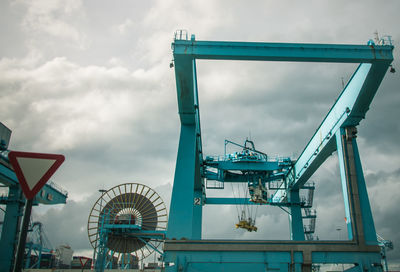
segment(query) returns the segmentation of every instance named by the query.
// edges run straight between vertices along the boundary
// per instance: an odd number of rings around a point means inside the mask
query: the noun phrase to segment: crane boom
[[[314,134],[299,157],[292,169],[286,178],[287,185],[286,190],[278,190],[273,198],[274,203],[282,200],[286,197],[288,190],[301,188],[304,184],[321,165],[337,148],[336,141],[334,135],[341,128],[358,125],[362,119],[364,119],[374,96],[390,64],[393,59],[387,59],[389,60],[376,63],[366,63],[360,64],[358,68]]]

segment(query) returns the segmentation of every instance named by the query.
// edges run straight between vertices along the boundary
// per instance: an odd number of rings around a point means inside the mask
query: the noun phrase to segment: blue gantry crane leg
[[[202,190],[198,186],[200,182],[201,186],[200,177],[196,173],[196,165],[197,161],[196,150],[196,127],[193,125],[182,125],[181,130],[179,147],[175,173],[175,181],[173,187],[173,196],[175,200],[171,205],[170,210],[180,211],[176,213],[170,213],[170,217],[167,234],[168,237],[182,239],[180,238],[193,239],[201,239],[201,225],[202,205],[194,205],[194,199],[198,197],[202,198]],[[186,203],[187,207],[182,207],[182,203]]]
[[[11,266],[14,259],[14,250],[16,249],[17,239],[18,230],[20,225],[20,221],[19,219],[22,214],[24,204],[22,200],[22,193],[21,189],[17,186],[10,186],[9,189],[8,196],[6,200],[6,206],[0,242],[0,271],[10,271]]]
[[[393,59],[392,53],[393,47],[389,40],[387,45],[384,41],[377,45],[370,41],[365,45],[228,42],[197,41],[193,34],[190,40],[183,38],[188,36],[178,32],[172,45],[174,61],[179,114],[181,125],[181,130],[170,210],[170,214],[164,250],[164,260],[167,266],[167,271],[269,271],[310,271],[314,263],[345,263],[353,265],[347,271],[382,271],[380,249],[377,243],[375,230],[356,141],[356,127],[363,119],[381,82]],[[257,164],[203,159],[196,68],[196,59],[225,60],[270,61],[345,63],[360,63],[356,71],[298,158],[285,167],[278,168],[280,162],[265,160]],[[291,236],[291,241],[270,241],[206,240],[201,238],[202,205],[235,204],[235,198],[206,198],[205,180],[209,179],[221,182],[244,182],[245,178],[236,171],[251,173],[278,173],[275,178],[282,178],[282,185],[262,204],[289,207]],[[349,236],[348,241],[305,241],[301,210],[302,205],[299,192],[312,175],[332,153],[337,150],[338,154]],[[243,203],[252,205],[251,201],[245,199]],[[208,170],[209,166],[218,170],[213,172]]]
[[[293,204],[290,206],[289,223],[291,236],[291,240],[304,241],[305,239],[304,228],[303,224],[301,208],[300,201],[300,195],[299,190],[291,190],[289,193],[289,202]]]
[[[350,240],[356,239],[360,244],[378,245],[377,238],[366,187],[362,169],[361,162],[356,141],[357,132],[356,127],[347,127],[339,130],[336,134],[336,138],[341,176],[343,192],[346,197],[344,200],[345,206],[346,221],[349,239]]]

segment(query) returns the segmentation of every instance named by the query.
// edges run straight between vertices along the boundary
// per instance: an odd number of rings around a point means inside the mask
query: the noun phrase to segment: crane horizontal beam
[[[213,167],[222,170],[226,170],[259,171],[266,171],[279,170],[284,168],[280,166],[278,161],[256,162],[250,162],[242,161],[244,162],[222,161],[217,161],[215,162],[207,162],[207,166]]]
[[[194,40],[175,40],[172,45],[174,53],[174,59],[178,56],[185,56],[192,59],[229,60],[268,61],[317,62],[354,63],[369,63],[383,61],[391,61],[393,46],[389,45],[380,46],[374,45],[353,45],[331,44],[284,43],[239,42],[198,41]]]
[[[257,203],[250,201],[250,198],[241,198],[235,197],[237,198],[227,197],[207,197],[204,202],[205,204],[210,205],[260,205],[281,206],[287,207],[295,205],[303,206],[306,204],[301,202],[297,203],[272,202],[273,201],[263,204]]]

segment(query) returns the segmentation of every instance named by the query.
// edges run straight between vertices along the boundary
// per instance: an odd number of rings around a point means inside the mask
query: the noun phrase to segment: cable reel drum
[[[160,247],[163,241],[163,237],[161,233],[166,230],[168,220],[166,207],[160,196],[152,189],[144,185],[136,183],[126,183],[114,187],[108,190],[103,192],[102,196],[96,201],[91,210],[88,220],[88,234],[89,240],[97,255],[100,256],[102,249],[105,249],[105,258],[122,263],[132,263],[132,261],[139,261],[147,257]]]

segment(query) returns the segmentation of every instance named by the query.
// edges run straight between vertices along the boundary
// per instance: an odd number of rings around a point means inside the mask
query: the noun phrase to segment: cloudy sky
[[[77,254],[91,255],[86,226],[91,207],[100,195],[98,189],[107,189],[124,182],[139,182],[152,187],[169,203],[173,179],[179,132],[174,71],[168,67],[172,58],[171,45],[174,31],[185,28],[199,40],[212,40],[365,44],[378,30],[379,36],[392,35],[395,46],[399,46],[400,1],[254,1],[246,4],[242,1],[153,1],[45,0],[29,1],[0,1],[0,75],[1,121],[13,131],[10,149],[27,151],[65,154],[66,161],[52,180],[70,192],[67,204],[54,207],[34,207],[34,220],[43,221],[48,236],[54,246],[64,243],[70,244]],[[251,135],[257,148],[271,155],[298,156],[340,92],[344,82],[350,78],[357,65],[198,61],[198,72],[204,152],[213,155],[222,154],[224,138],[240,142]],[[358,141],[377,232],[395,243],[395,250],[388,253],[394,269],[400,262],[399,204],[400,146],[398,141],[400,108],[399,73],[387,73],[365,119],[359,127]],[[237,215],[234,207],[215,208],[206,206],[204,210],[203,236],[208,238],[273,239],[289,239],[288,216],[279,208],[267,207],[258,211],[257,223],[259,231],[253,235],[233,228]],[[337,159],[334,154],[312,178],[317,184],[314,203],[318,214],[316,232],[320,239],[345,239],[343,202],[340,187]],[[394,66],[397,70],[399,54],[396,48]]]

